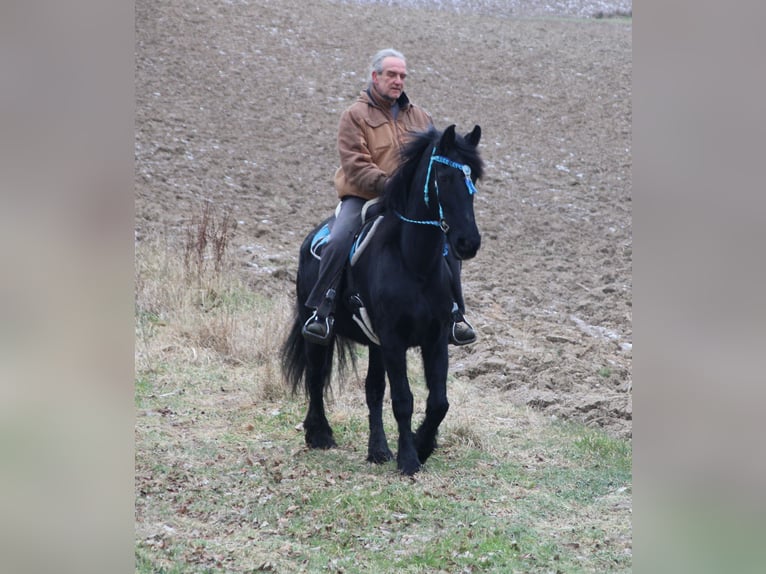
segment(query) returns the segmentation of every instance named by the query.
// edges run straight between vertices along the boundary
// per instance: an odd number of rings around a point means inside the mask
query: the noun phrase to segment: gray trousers
[[[318,279],[306,302],[306,306],[313,309],[317,309],[323,301],[329,289],[337,289],[343,271],[356,233],[360,226],[361,210],[366,200],[352,196],[346,196],[341,202],[340,211],[337,215],[321,256]]]

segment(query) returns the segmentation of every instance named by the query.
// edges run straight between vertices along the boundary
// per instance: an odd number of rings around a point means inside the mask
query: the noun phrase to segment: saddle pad
[[[317,259],[321,259],[321,248],[327,243],[330,233],[330,228],[329,224],[324,224],[314,236],[311,243],[310,251],[313,256]]]

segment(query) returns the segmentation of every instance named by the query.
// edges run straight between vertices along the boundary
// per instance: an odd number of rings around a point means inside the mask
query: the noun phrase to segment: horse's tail
[[[293,394],[297,393],[299,386],[301,386],[305,379],[305,375],[308,365],[306,351],[306,342],[301,333],[302,325],[300,312],[296,305],[289,334],[282,345],[280,353],[282,371],[284,379],[291,387]]]
[[[307,344],[302,334],[302,329],[305,319],[301,313],[301,304],[297,301],[290,331],[282,346],[280,354],[283,377],[290,386],[294,395],[302,387],[305,394],[309,393],[307,372],[309,365],[309,358]],[[334,354],[337,349],[337,359],[338,370],[341,380],[347,369],[349,358],[355,371],[356,368],[356,358],[353,352],[353,346],[352,342],[340,337],[334,336],[334,343],[322,348],[325,354],[316,353],[316,361],[321,360],[321,364],[316,365],[321,374],[323,389],[329,389],[331,380]]]

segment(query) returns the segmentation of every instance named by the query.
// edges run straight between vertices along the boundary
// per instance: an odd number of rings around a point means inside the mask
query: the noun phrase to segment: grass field
[[[135,552],[137,572],[563,572],[630,572],[632,562],[631,443],[613,439],[595,430],[545,418],[535,410],[511,405],[497,388],[479,388],[469,380],[455,377],[449,380],[450,410],[440,430],[440,447],[413,480],[397,474],[394,461],[377,467],[366,462],[367,418],[361,374],[334,384],[328,412],[339,447],[327,452],[306,449],[300,425],[306,410],[303,396],[291,396],[282,383],[277,359],[279,346],[290,319],[291,292],[268,297],[255,293],[226,262],[226,226],[199,222],[196,228],[210,235],[209,241],[199,242],[199,234],[190,233],[185,245],[139,244],[136,258],[136,371]],[[426,393],[414,351],[409,364],[418,421],[423,412]],[[386,431],[395,447],[395,425],[388,401],[385,410]],[[364,349],[359,349],[360,373],[364,372]]]

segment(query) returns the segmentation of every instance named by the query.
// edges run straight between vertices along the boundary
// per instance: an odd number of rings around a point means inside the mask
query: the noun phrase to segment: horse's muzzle
[[[461,237],[456,240],[452,246],[453,248],[453,252],[457,259],[462,260],[467,260],[476,256],[481,244],[481,238],[479,234],[474,238],[470,239]]]

